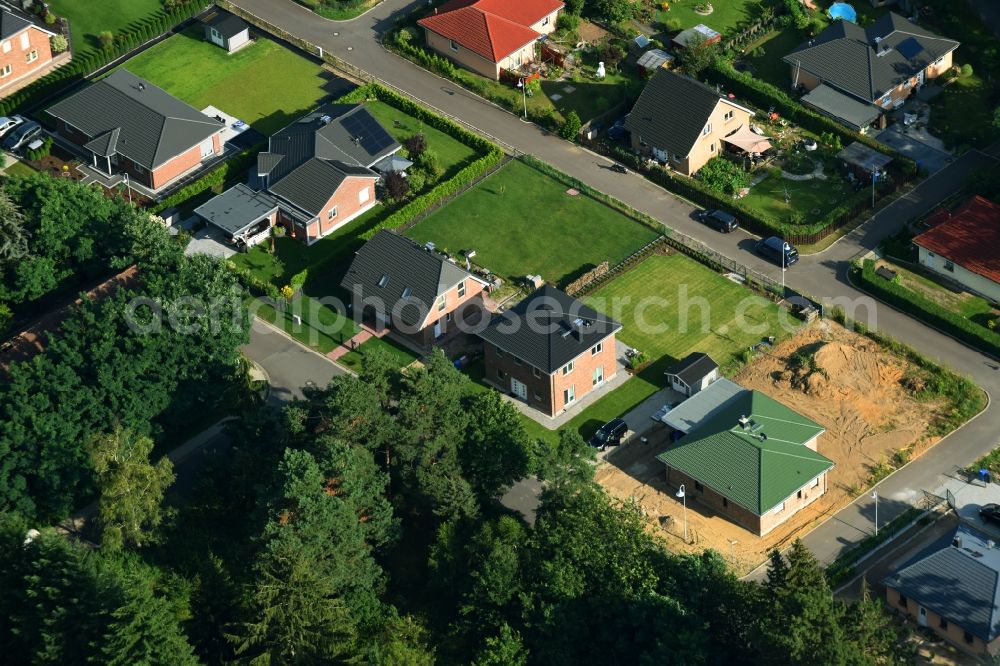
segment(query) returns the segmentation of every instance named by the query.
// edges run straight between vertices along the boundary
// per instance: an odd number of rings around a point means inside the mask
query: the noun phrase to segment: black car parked
[[[717,210],[708,210],[700,211],[697,216],[699,220],[708,226],[716,230],[724,233],[728,233],[737,229],[739,225],[738,224],[737,218],[727,212],[715,209]]]
[[[979,511],[981,519],[985,522],[993,522],[1000,525],[1000,505],[994,503],[990,503],[982,506]]]
[[[781,266],[786,267],[790,266],[798,261],[798,253],[796,248],[779,237],[773,236],[762,240],[757,243],[756,250],[758,254],[768,259]]]
[[[628,431],[628,427],[625,421],[619,418],[611,421],[602,426],[598,430],[590,440],[590,446],[603,450],[608,446],[614,446],[620,444],[622,440]]]

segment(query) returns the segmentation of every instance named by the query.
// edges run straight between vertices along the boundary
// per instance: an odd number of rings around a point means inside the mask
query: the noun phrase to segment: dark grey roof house
[[[791,66],[792,86],[803,86],[811,91],[821,86],[828,88],[805,100],[819,110],[854,127],[864,121],[871,112],[850,102],[854,100],[884,108],[890,108],[928,80],[943,73],[951,66],[951,53],[960,45],[957,41],[937,36],[891,11],[869,26],[863,27],[843,20],[834,22],[814,38],[803,43],[782,59]]]
[[[433,250],[422,247],[410,239],[388,230],[380,230],[356,254],[340,285],[353,295],[353,307],[357,316],[372,319],[377,327],[388,326],[422,345],[441,336],[455,309],[473,296],[482,292],[487,285],[486,281]],[[436,333],[430,330],[441,320]]]
[[[983,533],[966,525],[960,525],[954,533],[930,545],[885,578],[889,606],[915,618],[918,624],[929,628],[968,653],[996,655],[1000,650],[1000,543]]]
[[[201,161],[222,153],[221,133],[226,127],[216,119],[204,114],[152,84],[126,70],[119,70],[47,108],[48,113],[56,118],[60,134],[80,146],[91,155],[94,168],[108,175],[124,172],[154,190],[159,190],[199,165]]]
[[[709,355],[699,352],[693,352],[673,365],[665,371],[666,378],[671,387],[686,396],[694,395],[705,388],[719,377],[719,366]]]
[[[31,21],[19,14],[16,14],[6,7],[0,7],[0,39],[7,39],[18,34],[23,30],[35,24]]]
[[[231,53],[250,42],[249,26],[242,18],[221,10],[208,17],[204,24],[206,40],[216,44]]]
[[[549,374],[555,372],[622,328],[622,324],[552,286],[545,284],[506,312],[496,315],[480,336],[483,340]]]
[[[687,76],[665,69],[658,69],[648,82],[625,122],[625,128],[631,132],[634,149],[652,152],[659,160],[670,163],[672,169],[692,176],[705,162],[722,152],[721,140],[727,135],[731,134],[748,122],[752,112],[729,99],[712,88]]]
[[[319,214],[347,176],[380,177],[369,167],[400,150],[401,146],[362,105],[342,105],[332,104],[320,108],[295,121],[271,137],[268,151],[259,154],[257,172],[263,186],[272,193],[311,216]]]
[[[266,222],[268,227],[275,221],[276,214],[280,207],[276,199],[265,192],[256,191],[241,183],[233,187],[196,208],[194,212],[206,221],[217,227],[233,238],[245,237],[249,232],[265,230],[256,228]]]

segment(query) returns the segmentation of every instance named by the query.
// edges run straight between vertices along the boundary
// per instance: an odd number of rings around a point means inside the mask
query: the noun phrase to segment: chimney
[[[145,90],[145,84],[140,82],[137,87],[139,88],[137,89],[141,92]]]
[[[741,429],[746,430],[748,426],[749,421],[745,415],[741,415],[739,419],[738,418],[738,423],[741,428]]]

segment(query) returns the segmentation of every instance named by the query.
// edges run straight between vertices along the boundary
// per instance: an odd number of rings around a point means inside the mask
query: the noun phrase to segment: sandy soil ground
[[[759,537],[692,500],[687,506],[688,544],[684,540],[684,509],[665,482],[663,465],[654,458],[667,444],[666,426],[658,426],[648,436],[649,444],[633,443],[614,452],[597,470],[596,479],[616,498],[636,501],[644,509],[652,528],[665,538],[672,550],[693,552],[712,547],[722,554],[740,574],[748,572],[764,561],[770,549],[783,547],[844,506],[863,488],[874,464],[904,448],[913,458],[933,443],[925,434],[935,405],[915,399],[901,383],[908,369],[908,362],[888,353],[872,341],[829,321],[817,321],[755,360],[734,378],[738,384],[763,392],[828,429],[819,439],[818,450],[837,464],[830,473],[828,493],[767,535]],[[799,359],[812,357],[811,363]]]

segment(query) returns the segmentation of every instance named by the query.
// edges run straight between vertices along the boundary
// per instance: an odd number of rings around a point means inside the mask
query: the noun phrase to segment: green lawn
[[[293,305],[289,305],[287,309],[280,313],[271,306],[262,302],[252,302],[251,312],[267,322],[275,325],[303,344],[325,354],[331,351],[360,331],[360,327],[351,319],[342,315],[329,306],[307,296],[303,296]],[[292,318],[292,313],[301,314],[302,324],[296,324]]]
[[[780,337],[779,310],[776,305],[682,254],[673,254],[668,256],[654,255],[583,300],[590,305],[616,318],[624,324],[619,336],[623,342],[648,354],[652,360],[667,365],[695,351],[706,352],[721,365],[767,336]],[[652,377],[655,383],[662,377]]]
[[[908,270],[897,264],[885,262],[897,274],[900,286],[910,290],[963,317],[984,326],[993,316],[994,309],[988,301],[978,296],[966,292],[954,291],[928,276]]]
[[[749,22],[757,16],[763,4],[762,0],[716,0],[712,3],[714,12],[707,16],[700,15],[694,10],[697,5],[703,4],[704,0],[670,0],[668,10],[659,9],[656,13],[657,20],[667,26],[669,31],[691,28],[701,23],[725,35],[733,33],[739,24]]]
[[[48,4],[54,13],[69,20],[74,51],[77,56],[100,48],[98,33],[107,30],[117,34],[131,24],[153,15],[163,8],[162,0],[48,0]]]
[[[265,135],[270,135],[317,106],[327,95],[326,86],[331,77],[318,65],[273,41],[262,38],[232,54],[204,40],[202,29],[196,26],[170,38],[126,62],[122,67],[152,82],[198,109],[213,105],[225,112],[243,120]]]
[[[428,150],[436,155],[444,171],[442,178],[447,179],[478,156],[474,149],[449,135],[414,118],[381,101],[366,102],[366,107],[381,124],[401,143],[407,138],[415,134],[423,133],[426,138]]]
[[[357,350],[351,351],[339,358],[337,362],[357,372],[361,372],[364,356],[368,352],[378,348],[386,351],[398,367],[405,367],[418,359],[418,355],[395,341],[388,338],[376,338],[372,337],[357,348]]]
[[[19,161],[20,162],[15,162],[6,167],[3,171],[4,175],[9,176],[16,176],[29,177],[39,172],[31,167]]]
[[[549,282],[563,282],[585,269],[606,260],[613,265],[656,237],[656,233],[595,200],[583,195],[570,196],[564,185],[519,161],[514,161],[476,187],[413,227],[406,234],[421,243],[432,241],[440,248],[452,252],[473,249],[477,252],[476,263],[508,278],[519,278],[529,274],[539,274]]]
[[[961,77],[945,86],[942,92],[930,101],[931,109],[929,124],[929,129],[932,134],[942,139],[949,148],[987,145],[1000,137],[1000,131],[992,125],[995,101],[1000,100],[996,90],[984,82],[979,76],[975,74],[969,77]]]
[[[751,188],[750,193],[740,201],[745,204],[777,223],[806,223],[823,215],[849,197],[856,196],[852,186],[839,176],[839,171],[828,165],[826,169],[827,181],[818,179],[795,181],[783,178],[776,167],[767,178]]]
[[[792,25],[781,30],[769,33],[748,48],[746,60],[751,65],[754,76],[777,87],[782,90],[787,90],[791,82],[791,73],[790,66],[781,59],[804,41],[803,36]]]
[[[377,4],[381,0],[350,0],[344,1],[336,0],[328,4],[321,4],[317,7],[315,2],[305,2],[301,3],[312,9],[317,14],[326,19],[338,21],[343,21],[355,18],[366,12]]]

